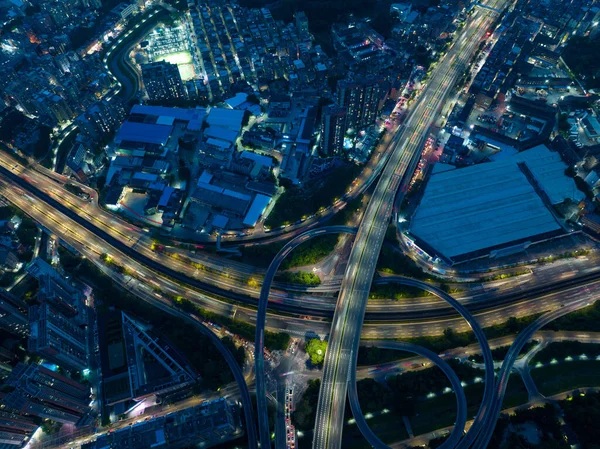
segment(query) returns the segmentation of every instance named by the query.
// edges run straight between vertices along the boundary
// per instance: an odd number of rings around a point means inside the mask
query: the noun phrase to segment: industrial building
[[[412,219],[409,230],[410,237],[430,255],[439,257],[450,263],[455,263],[485,256],[497,256],[510,251],[518,251],[535,242],[564,234],[560,219],[552,207],[568,199],[578,202],[584,198],[584,194],[576,188],[574,181],[564,174],[566,167],[558,154],[541,145],[508,158],[459,169],[452,166],[438,165],[428,182],[422,199]]]

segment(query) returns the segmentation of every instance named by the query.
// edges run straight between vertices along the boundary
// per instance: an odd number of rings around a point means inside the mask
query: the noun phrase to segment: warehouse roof
[[[565,171],[568,167],[562,160],[559,153],[551,151],[544,145],[540,145],[519,153],[515,157],[518,162],[524,162],[531,172],[540,186],[549,198],[553,205],[559,204],[568,198],[577,202],[584,199],[585,195],[582,191],[578,189],[573,179],[565,175]]]
[[[257,194],[252,203],[252,204],[243,221],[243,224],[247,226],[254,227],[262,214],[270,202],[271,198],[267,196],[261,194]]]
[[[207,121],[210,125],[229,129],[237,132],[241,131],[244,114],[244,110],[239,110],[220,108],[211,108],[207,117]]]
[[[230,143],[234,143],[237,138],[239,133],[235,131],[225,128],[215,126],[213,127],[209,127],[204,130],[204,136],[208,138],[213,138],[230,142]]]
[[[462,256],[518,241],[522,242],[539,235],[559,231],[561,227],[547,208],[523,172],[514,160],[482,164],[432,175],[427,185],[424,195],[411,223],[410,232],[443,256],[454,260]]]
[[[137,104],[132,107],[131,114],[137,114],[150,115],[164,118],[170,118],[176,120],[191,122],[189,121],[202,122],[206,114],[206,109],[202,108],[190,109],[156,106],[142,105]]]
[[[121,127],[115,139],[117,143],[124,141],[164,145],[166,144],[171,134],[172,126],[169,126],[125,121]]]

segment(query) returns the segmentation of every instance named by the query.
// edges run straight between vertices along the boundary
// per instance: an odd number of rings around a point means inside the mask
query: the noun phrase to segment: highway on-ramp
[[[460,380],[450,366],[434,352],[428,349],[412,343],[396,341],[374,340],[376,341],[362,340],[361,344],[365,346],[373,346],[386,349],[390,349],[411,352],[426,358],[442,370],[449,380],[456,396],[457,406],[457,418],[452,432],[443,444],[438,447],[441,449],[452,449],[457,445],[464,431],[467,419],[467,405],[463,387]],[[357,388],[356,370],[353,370],[349,385],[349,400],[354,418],[358,427],[362,434],[371,446],[376,449],[387,449],[390,447],[382,442],[370,428],[360,406]]]

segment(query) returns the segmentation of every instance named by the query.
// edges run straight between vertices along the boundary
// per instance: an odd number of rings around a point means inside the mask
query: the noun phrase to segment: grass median
[[[588,360],[586,361],[579,361],[563,362],[558,364],[532,369],[531,375],[541,394],[547,396],[551,396],[562,392],[584,387],[589,387],[600,386],[600,361],[594,360]]]

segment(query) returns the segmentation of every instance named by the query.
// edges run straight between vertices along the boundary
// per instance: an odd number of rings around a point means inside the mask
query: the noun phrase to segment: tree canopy
[[[323,364],[327,347],[327,342],[319,339],[315,338],[307,341],[305,348],[306,353],[309,355],[311,364],[315,366],[319,366]]]

